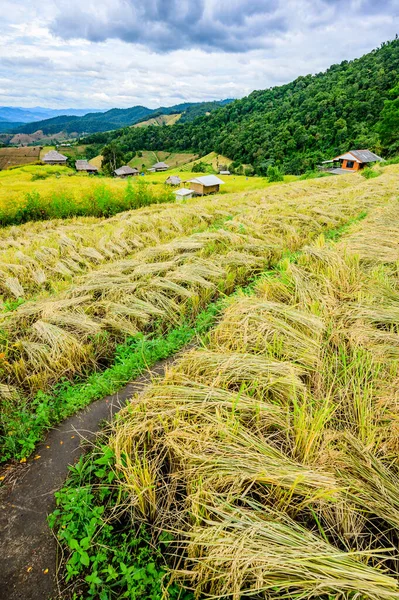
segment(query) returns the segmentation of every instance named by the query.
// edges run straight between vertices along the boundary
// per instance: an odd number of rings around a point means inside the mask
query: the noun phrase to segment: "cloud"
[[[291,81],[300,75],[319,72],[340,61],[358,57],[392,38],[398,30],[398,0],[161,0],[48,0],[42,3],[35,0],[2,0],[2,34],[0,38],[0,105],[104,108],[133,106],[139,103],[153,108],[175,104],[184,101],[199,101],[243,96],[255,89],[263,89]]]
[[[83,4],[80,0],[61,0],[58,5],[59,12],[51,26],[51,32],[65,39],[82,38],[95,42],[100,42],[114,38],[125,42],[143,45],[156,52],[167,52],[184,48],[198,48],[207,51],[243,52],[270,45],[274,36],[287,30],[288,24],[280,9],[279,0],[91,0]]]
[[[48,57],[37,57],[19,56],[1,57],[0,55],[0,68],[3,67],[7,68],[11,67],[17,69],[25,69],[29,70],[36,69],[53,69],[54,65],[53,61]]]

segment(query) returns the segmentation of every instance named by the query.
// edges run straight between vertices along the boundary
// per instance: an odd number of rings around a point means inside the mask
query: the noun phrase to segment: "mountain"
[[[115,108],[103,113],[90,113],[80,117],[71,117],[63,115],[41,121],[37,121],[24,125],[13,132],[17,133],[32,134],[40,130],[45,135],[50,135],[62,132],[77,135],[114,130],[123,127],[127,127],[153,116],[165,115],[178,113],[190,120],[190,113],[193,117],[199,114],[204,114],[231,101],[229,100],[224,100],[220,102],[190,103],[185,103],[169,107],[163,107],[156,109],[151,109],[141,106],[137,106],[126,109],[119,109]]]
[[[0,133],[4,133],[3,132],[7,133],[10,131],[18,129],[22,124],[21,122],[17,122],[15,123],[0,119]]]
[[[399,141],[399,86],[395,87],[399,79],[399,39],[395,39],[360,58],[331,66],[327,71],[313,75],[302,76],[288,84],[254,92],[244,98],[233,102],[191,122],[185,123],[181,120],[170,127],[150,127],[116,131],[87,138],[88,143],[108,143],[113,140],[126,151],[148,150],[177,152],[188,151],[204,155],[212,151],[228,157],[234,161],[233,166],[241,164],[252,164],[257,174],[264,174],[270,164],[280,165],[287,173],[299,173],[313,168],[322,161],[333,157],[352,148],[368,148],[379,153],[384,149],[380,146],[387,139],[391,123],[397,123],[394,135]],[[394,151],[392,145],[386,148],[387,153]]]
[[[80,116],[88,114],[90,112],[104,112],[96,109],[76,109],[72,108],[68,109],[51,109],[40,107],[27,108],[2,106],[0,109],[0,121],[7,121],[15,125],[16,121],[21,124],[35,121],[39,121],[63,115],[76,116]]]

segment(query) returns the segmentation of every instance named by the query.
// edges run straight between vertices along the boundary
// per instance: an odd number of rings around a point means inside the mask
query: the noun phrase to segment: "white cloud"
[[[133,6],[131,0],[95,0],[96,10],[88,11],[94,0],[83,3],[79,0],[48,0],[45,4],[27,0],[2,0],[2,35],[0,39],[0,105],[28,106],[109,108],[115,106],[126,107],[138,104],[154,107],[188,101],[241,97],[252,91],[288,82],[298,76],[321,71],[333,63],[360,56],[396,34],[399,0],[382,0],[378,4],[369,0],[285,0],[218,0],[195,0],[196,12],[187,10],[191,0],[168,2],[168,9],[157,0],[135,1],[136,10],[122,11]],[[140,32],[137,24],[133,27],[139,8],[149,31]],[[216,24],[212,30],[204,31],[213,20]],[[80,6],[89,14],[80,14]]]

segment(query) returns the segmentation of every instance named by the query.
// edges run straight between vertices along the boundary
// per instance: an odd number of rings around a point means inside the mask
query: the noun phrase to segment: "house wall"
[[[41,161],[46,165],[61,165],[66,166],[67,164],[67,162],[65,161]]]
[[[219,185],[209,186],[203,186],[202,184],[194,183],[190,183],[189,185],[190,187],[196,194],[201,195],[206,195],[219,192],[220,187]]]
[[[355,161],[353,167],[348,167],[347,164],[348,162],[352,162],[345,159],[342,164],[342,168],[345,169],[352,171],[357,171],[359,170],[361,166],[360,163],[356,162]]]

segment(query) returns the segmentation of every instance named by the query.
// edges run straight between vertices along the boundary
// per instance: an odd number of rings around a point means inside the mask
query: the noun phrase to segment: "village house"
[[[197,195],[201,196],[216,193],[220,191],[220,185],[225,184],[221,179],[214,175],[207,175],[199,177],[193,179],[188,182],[191,190]]]
[[[51,150],[42,158],[42,162],[47,165],[62,165],[66,166],[67,162],[67,157],[61,154],[54,150]]]
[[[327,161],[323,161],[322,165],[327,165],[329,164],[333,167],[324,170],[333,174],[345,174],[349,172],[356,172],[363,168],[369,163],[380,162],[384,160],[374,153],[366,149],[367,150],[352,150]],[[334,163],[338,163],[335,167]]]
[[[124,178],[134,176],[138,176],[139,172],[137,168],[132,168],[128,165],[124,165],[114,171],[114,175],[115,177]]]
[[[169,170],[169,165],[163,162],[159,162],[155,164],[150,168],[147,170],[150,172],[162,172],[167,170],[168,168]]]
[[[85,172],[91,174],[97,174],[99,169],[95,166],[91,164],[86,160],[76,160],[75,165],[76,171],[81,172]]]
[[[194,194],[194,191],[190,189],[184,188],[180,188],[173,193],[176,195],[176,200],[184,200],[192,198]]]
[[[173,186],[179,186],[182,182],[182,181],[179,176],[170,176],[165,182],[165,184]]]
[[[227,176],[231,175],[231,172],[229,170],[222,170],[218,172],[220,173],[218,174]]]

